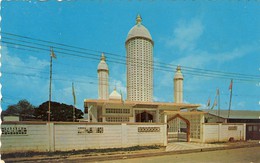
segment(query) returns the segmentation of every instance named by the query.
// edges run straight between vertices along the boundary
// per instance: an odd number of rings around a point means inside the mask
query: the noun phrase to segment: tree
[[[73,121],[73,107],[72,105],[68,105],[63,103],[53,102],[51,100],[51,113],[50,117],[51,121]],[[35,114],[36,118],[41,119],[44,121],[47,121],[48,119],[48,113],[47,113],[49,105],[49,101],[43,102],[40,106],[35,109]],[[83,112],[79,109],[75,108],[75,115],[76,119],[80,119],[83,118]]]
[[[34,106],[29,102],[25,99],[21,100],[16,104],[12,105],[9,105],[7,109],[4,111],[2,113],[3,116],[19,116],[20,118],[20,120],[25,120],[29,118],[33,118],[34,116],[34,112],[35,106]]]

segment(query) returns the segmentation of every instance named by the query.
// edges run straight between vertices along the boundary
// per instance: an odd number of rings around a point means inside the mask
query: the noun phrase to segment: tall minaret
[[[98,75],[98,95],[99,97],[97,98],[101,99],[108,100],[109,96],[109,70],[107,65],[105,61],[106,59],[104,55],[104,53],[102,53],[101,60],[99,64],[98,65],[98,71],[97,69]]]
[[[183,79],[184,79],[181,71],[181,67],[179,66],[177,66],[176,72],[174,78],[174,102],[177,103],[183,103]]]
[[[132,101],[149,101],[149,102],[153,101],[153,46],[154,44],[151,36],[149,32],[142,24],[142,19],[139,14],[136,19],[136,24],[131,29],[128,34],[125,44],[127,55],[127,59],[126,57],[127,63],[127,100]]]

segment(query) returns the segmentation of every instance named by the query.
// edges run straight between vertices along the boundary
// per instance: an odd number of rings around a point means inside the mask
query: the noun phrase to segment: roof
[[[142,25],[142,20],[139,14],[136,19],[136,25],[130,29],[130,30],[127,37],[126,41],[132,38],[137,37],[141,37],[146,38],[150,40],[152,40],[152,38],[149,31],[148,31],[146,27]]]
[[[109,100],[121,100],[121,96],[116,90],[115,88],[113,91],[109,96]]]
[[[105,61],[106,60],[104,55],[102,52],[101,60],[99,64],[98,65],[98,70],[107,70],[108,72],[108,67]]]
[[[111,104],[126,105],[136,107],[147,107],[145,106],[152,108],[158,107],[162,108],[166,108],[163,110],[173,110],[171,109],[167,109],[170,108],[187,109],[188,108],[197,108],[201,105],[197,104],[192,104],[182,103],[164,102],[150,102],[132,101],[116,101],[112,100],[94,99],[86,99],[85,98],[84,103],[86,107],[86,103],[90,103],[105,104]]]
[[[260,111],[244,110],[232,110],[231,109],[229,118],[232,119],[260,119]],[[220,117],[224,118],[228,118],[228,110],[220,110]],[[218,110],[214,110],[206,109],[201,111],[208,112],[210,114],[217,116],[218,116]]]
[[[176,71],[174,78],[175,79],[183,79],[183,76],[181,71],[181,67],[179,66],[177,66]]]

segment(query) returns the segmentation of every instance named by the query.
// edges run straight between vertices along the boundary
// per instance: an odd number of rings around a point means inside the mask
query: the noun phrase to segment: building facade
[[[99,64],[98,65],[98,70],[97,68],[98,76],[98,98],[101,99],[107,100],[108,99],[109,91],[109,70],[107,65],[105,61],[106,61],[106,59],[103,53],[102,52],[101,60]]]
[[[108,85],[109,71],[106,63],[104,54],[102,54],[100,62],[98,66],[99,90],[99,99],[85,99],[84,102],[85,111],[84,112],[88,114],[88,121],[94,123],[98,122],[109,123],[160,123],[167,124],[168,127],[167,132],[168,141],[180,140],[180,134],[184,141],[201,141],[202,133],[202,123],[204,123],[204,112],[197,112],[196,109],[201,105],[183,103],[183,82],[184,78],[182,74],[180,65],[176,69],[175,74],[172,79],[174,87],[173,93],[174,97],[173,102],[153,102],[153,47],[154,43],[148,30],[143,26],[141,17],[138,15],[136,19],[136,24],[128,33],[125,44],[126,50],[127,72],[127,99],[123,100],[121,94],[117,92],[116,87],[108,97]]]
[[[139,14],[136,19],[136,24],[129,32],[125,44],[127,56],[126,58],[127,62],[127,100],[132,101],[145,101],[149,102],[153,101],[153,46],[154,44],[150,33],[142,23],[142,19]]]
[[[183,103],[183,79],[184,79],[181,71],[181,67],[179,65],[176,70],[176,72],[174,78],[174,102],[177,103]]]

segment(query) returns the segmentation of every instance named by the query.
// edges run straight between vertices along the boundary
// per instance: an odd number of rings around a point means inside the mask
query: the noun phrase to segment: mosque
[[[153,102],[153,52],[154,42],[150,33],[146,27],[142,23],[142,19],[139,14],[136,19],[136,24],[129,30],[125,43],[126,50],[127,90],[127,96],[126,100],[123,100],[122,96],[115,88],[109,95],[109,69],[107,64],[105,55],[103,53],[97,69],[98,79],[98,99],[85,99],[84,102],[85,113],[88,114],[88,122],[104,122],[111,123],[109,122],[130,123],[167,123],[168,129],[168,138],[170,138],[170,133],[179,132],[183,132],[185,135],[185,141],[195,140],[199,140],[201,136],[201,124],[204,123],[204,113],[195,111],[201,105],[183,103],[183,82],[184,78],[182,74],[180,65],[177,68],[173,80],[174,88],[173,92],[174,96],[173,102]]]

